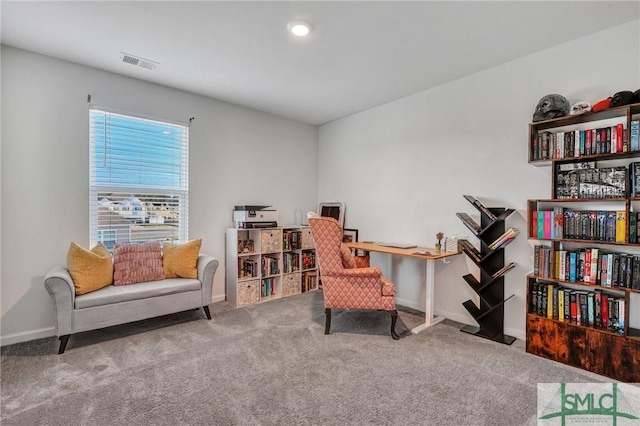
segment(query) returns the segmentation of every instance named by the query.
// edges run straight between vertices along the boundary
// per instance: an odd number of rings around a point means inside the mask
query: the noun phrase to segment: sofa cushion
[[[118,286],[151,281],[160,280],[164,278],[160,242],[156,241],[141,243],[120,243],[115,245],[113,250],[114,276],[114,285]]]
[[[90,250],[84,248],[72,241],[67,254],[67,268],[72,278],[74,285],[76,294],[81,295],[91,292],[112,284],[113,280],[113,266],[111,256],[105,246],[101,244],[97,245]]]
[[[132,285],[118,286],[112,285],[91,293],[76,297],[75,300],[75,309],[81,309],[123,302],[134,300],[138,300],[191,291],[200,291],[201,287],[201,282],[196,279],[173,278],[147,282],[137,283]]]
[[[197,262],[202,240],[196,239],[182,244],[178,244],[163,242],[163,270],[165,278],[174,278],[178,277],[185,278],[198,278],[197,267]]]

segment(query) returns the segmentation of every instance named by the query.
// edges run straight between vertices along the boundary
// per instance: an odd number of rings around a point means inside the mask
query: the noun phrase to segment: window
[[[129,116],[90,108],[90,232],[91,246],[101,242],[110,250],[115,243],[158,240],[167,241],[186,241],[188,236],[188,126]]]

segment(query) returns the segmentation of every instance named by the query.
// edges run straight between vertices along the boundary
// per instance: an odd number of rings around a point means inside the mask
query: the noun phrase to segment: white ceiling
[[[2,0],[1,5],[1,40],[4,44],[188,91],[312,124],[320,124],[451,81],[573,39],[640,18],[640,1],[549,1],[410,1],[406,2],[320,1],[261,1],[255,2],[233,1],[110,1],[33,2]],[[287,33],[287,22],[297,18],[311,21],[315,29],[305,40],[295,39]],[[158,62],[157,69],[149,70],[120,62],[120,51]]]

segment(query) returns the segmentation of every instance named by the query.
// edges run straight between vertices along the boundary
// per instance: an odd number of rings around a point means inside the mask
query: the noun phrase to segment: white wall
[[[321,200],[341,200],[347,202],[346,227],[359,229],[359,240],[410,242],[433,247],[437,231],[473,238],[456,216],[455,212],[467,212],[477,219],[477,212],[461,195],[472,194],[488,206],[517,208],[506,225],[519,229],[521,234],[505,251],[505,262],[515,261],[519,265],[506,276],[505,295],[517,295],[505,305],[505,332],[523,339],[525,331],[525,275],[532,271],[532,244],[526,238],[526,199],[550,198],[550,169],[527,165],[528,124],[538,100],[548,93],[558,93],[567,97],[571,103],[580,100],[595,102],[621,90],[636,90],[640,88],[640,21],[636,20],[449,83],[321,126],[319,133],[319,196]],[[436,313],[469,324],[475,323],[460,303],[476,296],[460,276],[478,270],[463,256],[458,256],[448,265],[438,264],[436,268]],[[394,260],[393,268],[377,256],[373,261],[385,263],[385,272],[391,274],[398,287],[398,302],[424,310],[424,265],[418,260]]]
[[[88,94],[92,95],[92,104],[155,117],[187,122],[190,117],[196,117],[190,128],[190,238],[203,238],[202,251],[218,258],[220,262],[213,289],[214,300],[224,300],[224,232],[231,224],[233,206],[239,204],[272,205],[279,210],[281,223],[292,223],[295,209],[314,210],[317,202],[317,127],[304,124],[207,98],[8,47],[1,46],[2,83],[1,244],[1,329],[2,345],[54,334],[52,302],[43,285],[43,276],[53,265],[66,264],[66,254],[71,240],[87,246],[89,242]]]

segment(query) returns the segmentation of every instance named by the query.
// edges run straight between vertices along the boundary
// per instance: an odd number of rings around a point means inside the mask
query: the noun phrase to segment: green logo
[[[626,396],[619,388],[618,383],[604,384],[592,384],[588,383],[574,384],[573,388],[578,388],[577,392],[568,392],[566,382],[561,384],[540,414],[539,420],[559,419],[562,426],[565,426],[568,417],[574,425],[578,420],[580,424],[593,423],[599,418],[598,424],[602,421],[610,420],[612,425],[616,426],[619,419],[634,420],[640,420],[633,408],[638,408],[637,401],[637,394],[633,399],[634,405],[630,404]],[[539,398],[540,396],[540,386],[546,384],[539,384]]]

